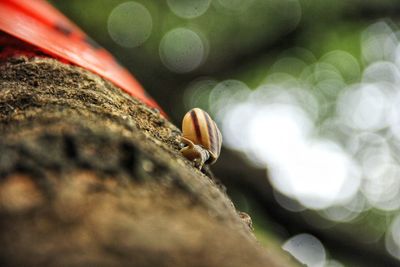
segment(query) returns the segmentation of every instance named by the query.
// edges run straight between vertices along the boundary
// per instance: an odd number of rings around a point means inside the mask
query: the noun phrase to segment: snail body
[[[218,158],[221,150],[222,140],[222,136],[216,124],[206,112],[199,108],[194,108],[186,113],[182,122],[182,133],[183,131],[182,143],[186,145],[185,147],[181,149],[181,153],[188,159],[194,162],[196,167],[201,169],[204,164],[213,164]]]

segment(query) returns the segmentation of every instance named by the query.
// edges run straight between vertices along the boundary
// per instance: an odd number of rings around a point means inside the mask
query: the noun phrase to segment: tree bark
[[[157,112],[145,106],[108,82],[93,74],[78,67],[65,64],[53,59],[38,57],[8,58],[0,64],[0,252],[1,266],[219,266],[288,266],[289,259],[283,254],[272,253],[258,244],[249,227],[239,217],[231,201],[213,180],[196,169],[179,154],[179,143],[180,131]]]

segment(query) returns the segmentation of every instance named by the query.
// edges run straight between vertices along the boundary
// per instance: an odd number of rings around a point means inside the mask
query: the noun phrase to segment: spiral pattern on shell
[[[220,153],[222,144],[222,136],[215,122],[211,118],[208,113],[203,110],[199,108],[194,108],[186,113],[183,119],[182,126],[183,137],[193,142],[194,144],[199,145],[206,149],[210,154],[210,158],[206,163],[214,163],[217,159]]]

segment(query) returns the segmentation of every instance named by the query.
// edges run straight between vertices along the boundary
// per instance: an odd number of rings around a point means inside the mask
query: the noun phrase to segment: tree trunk
[[[193,167],[179,152],[179,141],[180,131],[157,113],[94,74],[77,67],[61,63],[53,59],[37,57],[30,58],[20,57],[8,59],[0,64],[0,257],[2,266],[189,266],[287,266],[288,259],[260,247],[248,226],[239,217],[231,201],[210,178]]]

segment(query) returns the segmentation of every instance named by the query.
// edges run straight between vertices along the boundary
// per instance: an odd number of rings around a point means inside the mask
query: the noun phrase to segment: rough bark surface
[[[273,255],[266,249],[260,247],[248,227],[239,217],[231,201],[210,178],[194,168],[179,152],[179,141],[180,131],[157,113],[97,76],[80,68],[64,64],[52,59],[36,57],[30,58],[18,57],[0,63],[0,256],[2,266],[192,266],[285,266],[285,260]]]

